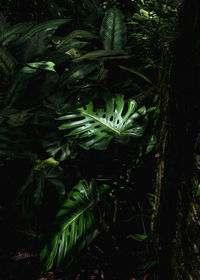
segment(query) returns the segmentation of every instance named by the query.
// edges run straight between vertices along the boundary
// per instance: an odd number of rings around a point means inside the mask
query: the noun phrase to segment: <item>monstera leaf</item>
[[[116,8],[110,8],[106,13],[103,19],[101,27],[100,34],[103,46],[105,50],[113,50],[122,49],[126,43],[127,39],[126,24],[125,26],[124,17],[120,9]]]
[[[80,144],[83,148],[88,149],[93,148],[99,150],[105,150],[112,139],[115,138],[118,142],[123,143],[128,143],[131,137],[141,137],[143,134],[147,125],[146,108],[142,107],[136,111],[137,105],[134,100],[129,100],[128,105],[125,111],[125,102],[122,95],[118,95],[107,100],[105,110],[101,109],[94,110],[92,101],[84,108],[82,107],[75,110],[67,113],[61,117],[58,118],[58,120],[68,120],[58,128],[64,130],[71,130],[66,136],[78,136],[82,140]]]
[[[41,236],[41,240],[45,240],[43,248],[41,252],[41,260],[46,259],[46,268],[47,270],[51,268],[55,261],[58,268],[61,264],[65,258],[67,265],[71,265],[70,264],[78,251],[79,252],[83,247],[91,242],[95,238],[98,233],[97,227],[96,227],[94,214],[92,210],[96,203],[98,202],[99,196],[104,190],[105,186],[103,185],[97,188],[94,181],[89,184],[82,179],[68,194],[68,195],[57,215],[51,232],[48,234],[50,237],[48,241],[45,235]]]

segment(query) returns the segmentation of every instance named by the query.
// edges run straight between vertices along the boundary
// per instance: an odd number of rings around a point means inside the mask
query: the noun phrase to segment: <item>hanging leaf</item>
[[[137,105],[134,100],[129,100],[126,112],[124,112],[125,102],[122,96],[119,95],[106,100],[106,106],[105,110],[101,109],[94,110],[92,101],[84,108],[82,107],[68,113],[57,119],[60,120],[67,120],[67,122],[61,125],[58,129],[65,130],[71,130],[66,136],[79,136],[80,139],[83,139],[80,144],[84,149],[88,149],[93,148],[99,150],[105,150],[112,139],[115,138],[118,142],[123,143],[129,142],[131,136],[137,138],[142,136],[146,128],[147,124],[146,109],[143,107],[136,111]]]
[[[101,27],[100,34],[103,46],[105,50],[114,50],[121,49],[125,46],[127,39],[127,34],[126,25],[124,21],[124,16],[119,8],[110,8],[106,13],[103,19]]]
[[[57,215],[51,232],[46,235],[41,236],[41,240],[43,241],[44,245],[40,255],[42,260],[46,260],[45,266],[48,271],[53,265],[55,261],[58,268],[65,259],[67,266],[69,266],[78,252],[95,238],[98,233],[97,227],[95,221],[94,213],[92,210],[95,205],[98,201],[100,193],[101,193],[104,186],[97,187],[94,181],[92,181],[88,184],[82,180],[68,193],[67,197]],[[50,236],[49,241],[47,236]]]
[[[157,139],[155,135],[151,135],[148,140],[148,142],[146,148],[145,154],[147,154],[151,152],[155,146],[157,142]]]
[[[51,20],[48,21],[44,22],[43,22],[32,27],[24,34],[15,42],[15,45],[19,45],[23,43],[27,40],[33,36],[37,33],[42,31],[46,31],[47,32],[51,30],[55,30],[61,25],[67,23],[71,21],[71,19],[55,19]]]

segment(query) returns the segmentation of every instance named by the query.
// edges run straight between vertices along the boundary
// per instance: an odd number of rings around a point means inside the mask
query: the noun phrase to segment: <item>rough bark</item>
[[[200,0],[186,0],[181,14],[179,28],[180,34],[176,42],[172,52],[166,47],[163,54],[163,62],[160,69],[161,73],[159,88],[160,90],[160,105],[161,111],[159,127],[159,138],[157,149],[156,194],[157,199],[156,203],[157,211],[157,215],[156,230],[159,236],[157,245],[159,258],[159,274],[157,279],[180,280],[200,280],[200,198],[196,195],[200,179],[200,88],[200,83],[199,81],[200,71],[199,67],[200,63]]]

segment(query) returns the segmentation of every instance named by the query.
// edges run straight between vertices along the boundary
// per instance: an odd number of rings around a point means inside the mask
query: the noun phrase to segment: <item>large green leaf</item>
[[[23,43],[27,40],[33,36],[37,33],[42,31],[46,31],[47,32],[52,30],[56,30],[60,25],[67,23],[71,21],[71,19],[54,19],[52,20],[46,21],[36,25],[32,27],[24,34],[17,40],[15,44],[18,45]]]
[[[146,109],[147,108],[143,107],[136,111],[137,105],[134,100],[129,100],[127,105],[127,109],[125,110],[126,105],[123,96],[119,95],[118,96],[107,99],[105,110],[101,109],[94,110],[92,101],[84,108],[82,107],[75,110],[67,113],[57,120],[64,120],[68,121],[58,127],[62,130],[71,130],[66,136],[79,136],[82,140],[80,144],[83,148],[88,149],[93,148],[98,150],[102,150],[106,149],[111,140],[114,138],[121,143],[126,143],[130,141],[130,137],[141,137],[143,134],[147,125]]]
[[[45,265],[47,270],[51,268],[55,261],[58,268],[61,264],[65,258],[67,265],[71,263],[77,252],[79,252],[83,247],[91,242],[96,236],[98,232],[95,222],[95,218],[92,209],[98,201],[100,195],[103,190],[104,186],[97,187],[93,180],[89,185],[83,179],[68,193],[67,197],[57,215],[51,232],[49,234],[49,240],[46,235],[41,236],[41,240],[44,240],[44,244],[43,248],[41,252],[41,260],[45,259],[46,261]]]
[[[125,46],[127,39],[127,33],[126,26],[124,20],[124,16],[119,8],[110,8],[106,13],[103,19],[101,27],[100,34],[103,46],[105,50],[112,50],[121,49]]]

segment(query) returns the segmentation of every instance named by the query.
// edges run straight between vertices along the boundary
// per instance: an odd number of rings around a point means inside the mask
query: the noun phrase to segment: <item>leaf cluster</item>
[[[0,89],[0,163],[3,170],[20,173],[21,179],[15,181],[10,178],[10,188],[14,190],[14,199],[9,203],[20,215],[21,220],[28,226],[36,223],[35,232],[41,243],[41,258],[49,270],[55,263],[58,269],[65,260],[69,266],[77,253],[92,241],[102,229],[99,221],[103,219],[111,221],[116,214],[112,207],[120,189],[133,187],[133,172],[143,156],[151,152],[156,142],[151,129],[157,117],[158,110],[155,106],[147,110],[143,101],[136,104],[137,95],[147,91],[149,87],[153,88],[150,78],[134,66],[134,51],[130,44],[130,35],[125,16],[117,4],[107,9],[98,1],[84,1],[73,10],[73,16],[63,16],[67,11],[57,5],[56,1],[47,1],[52,18],[39,23],[23,22],[10,26],[2,14],[0,19],[0,72],[2,83]],[[84,18],[83,24],[75,27],[74,14],[79,14],[78,20]],[[1,206],[10,207],[4,203],[2,197]],[[22,172],[25,165],[27,172]]]

